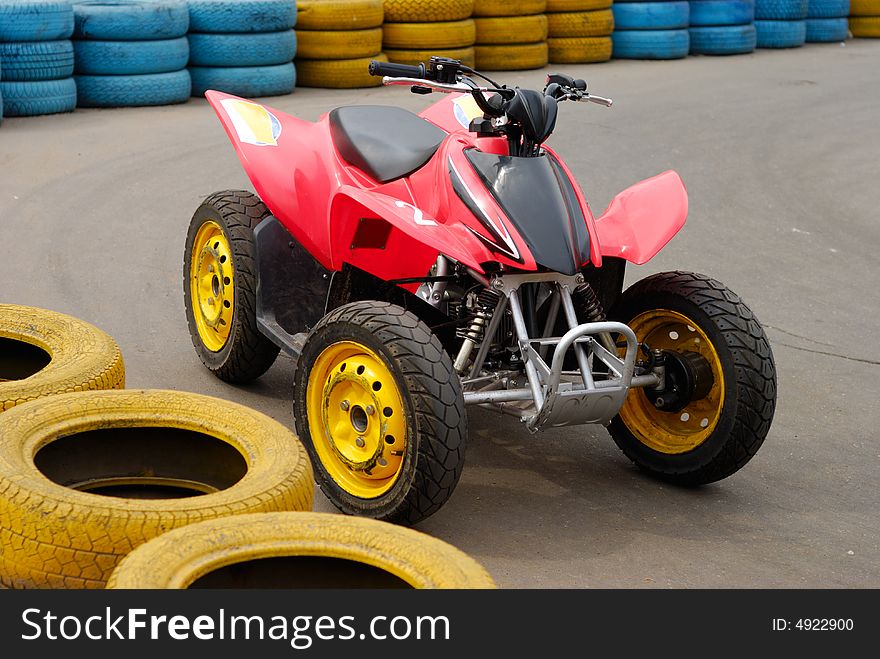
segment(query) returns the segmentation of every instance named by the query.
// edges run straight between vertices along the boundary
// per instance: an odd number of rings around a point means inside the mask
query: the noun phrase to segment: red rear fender
[[[686,189],[680,177],[676,172],[670,170],[635,184],[617,195],[605,211],[596,221],[596,229],[603,256],[620,257],[640,266],[654,257],[684,225],[688,210],[688,201]]]
[[[217,114],[232,143],[246,173],[259,196],[273,214],[309,252],[326,267],[330,267],[330,247],[326,228],[327,202],[331,195],[330,177],[325,163],[326,153],[332,153],[328,132],[323,124],[308,122],[254,102],[216,91],[207,91],[206,97]]]

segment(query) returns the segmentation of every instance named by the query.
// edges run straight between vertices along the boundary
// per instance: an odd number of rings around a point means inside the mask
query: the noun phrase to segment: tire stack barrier
[[[755,24],[757,35],[757,48],[789,48],[803,46],[806,40],[806,20],[809,0],[756,0],[755,13]]]
[[[189,52],[186,35],[189,22],[186,4],[181,0],[77,0],[74,6],[76,25],[74,33],[75,77],[78,93],[78,107],[124,107],[165,105],[185,102],[190,96],[190,78],[186,68]]]
[[[385,22],[383,29],[383,51],[391,62],[414,65],[428,61],[433,55],[461,60],[466,66],[475,67],[474,44],[476,40],[476,26],[471,17],[474,6],[474,0],[384,0]]]
[[[851,0],[850,4],[849,19],[849,28],[854,37],[869,37],[876,38],[880,37],[880,0]]]
[[[74,111],[76,104],[76,86],[72,77],[74,60],[70,38],[73,32],[73,8],[67,0],[4,0],[0,5],[0,117],[32,116]]]
[[[294,29],[297,7],[295,0],[188,0],[190,29],[188,37],[190,51],[189,70],[192,80],[192,95],[201,97],[209,89],[246,97],[275,96],[292,93],[296,85],[297,73],[293,61],[298,46]]]
[[[612,41],[611,37],[614,27],[612,0],[548,0],[547,4],[549,61],[553,63],[591,63],[609,61],[612,53]]]
[[[548,22],[545,15],[547,0],[475,0],[474,13],[477,30],[477,40],[475,48],[476,68],[480,70],[521,70],[541,68],[547,65],[549,60],[548,39]]]
[[[854,37],[880,38],[880,0],[851,0],[850,7],[850,12],[849,27]]]
[[[687,56],[690,48],[689,28],[689,6],[687,1],[633,2],[617,0],[613,6],[615,30],[612,36],[613,42],[613,57],[628,59],[652,59],[661,60],[682,58]]]
[[[850,0],[809,0],[806,24],[806,42],[843,42],[849,37],[849,27],[847,17],[850,11]]]
[[[388,61],[382,52],[383,0],[298,0],[297,32],[299,50],[296,62],[301,86],[328,88],[353,88],[381,86],[381,78],[370,76],[367,70],[370,60]]]
[[[757,42],[757,34],[754,26],[755,0],[690,0],[690,53],[706,55],[728,55],[749,53],[755,50]]]

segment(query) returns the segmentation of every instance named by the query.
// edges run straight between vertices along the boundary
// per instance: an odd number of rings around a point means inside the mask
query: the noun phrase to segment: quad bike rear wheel
[[[776,373],[771,347],[757,318],[736,294],[719,282],[701,275],[677,271],[656,274],[640,281],[625,291],[609,315],[633,328],[640,343],[646,343],[652,351],[663,350],[667,379],[664,393],[647,388],[632,389],[620,411],[608,428],[615,442],[636,465],[659,478],[686,485],[697,485],[720,480],[736,472],[753,457],[765,439],[771,423],[776,403]]]
[[[247,191],[223,191],[209,196],[195,212],[188,231],[184,259],[184,285],[186,314],[193,344],[203,364],[220,379],[234,383],[248,382],[262,375],[275,361],[280,350],[258,330],[256,318],[256,253],[253,230],[270,213],[257,196]]]
[[[466,434],[466,418],[460,382],[449,357],[429,328],[413,314],[391,303],[364,301],[343,305],[325,316],[308,336],[295,373],[294,415],[298,434],[310,453],[319,487],[342,512],[405,524],[414,524],[437,511],[451,495],[459,479],[463,465]]]

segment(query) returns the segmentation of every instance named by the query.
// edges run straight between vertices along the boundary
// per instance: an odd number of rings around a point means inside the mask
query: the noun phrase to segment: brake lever
[[[605,106],[606,107],[611,107],[613,103],[612,99],[604,97],[592,95],[585,91],[570,89],[562,96],[558,100],[570,100],[578,102],[590,102]]]

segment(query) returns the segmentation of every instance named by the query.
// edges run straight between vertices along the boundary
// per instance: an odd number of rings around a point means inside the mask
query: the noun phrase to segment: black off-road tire
[[[210,194],[195,212],[188,231],[184,256],[184,297],[188,324],[193,344],[203,364],[220,379],[230,383],[246,383],[259,377],[269,369],[279,354],[279,348],[259,331],[256,319],[257,295],[257,277],[256,250],[253,230],[270,213],[258,197],[249,191],[229,190]],[[190,262],[195,237],[201,225],[208,220],[214,220],[220,225],[232,249],[234,274],[234,304],[232,326],[228,340],[218,352],[211,351],[202,342],[195,324],[190,291]]]
[[[450,497],[459,481],[464,463],[467,429],[467,422],[461,384],[449,356],[429,327],[413,314],[394,304],[375,301],[361,301],[344,305],[327,314],[310,333],[298,362],[295,378],[294,411],[297,434],[309,452],[318,484],[330,501],[345,513],[411,526],[435,513]],[[382,358],[395,378],[403,399],[407,424],[407,439],[402,471],[391,489],[377,498],[366,499],[353,496],[338,485],[329,475],[317,455],[310,432],[306,398],[311,368],[324,349],[339,341],[355,341],[369,348]]]
[[[777,386],[774,358],[763,328],[749,307],[734,293],[720,282],[705,276],[688,272],[674,271],[655,274],[638,282],[625,291],[609,315],[611,319],[626,323],[645,311],[656,309],[676,311],[694,321],[712,342],[720,360],[725,384],[725,393],[721,415],[713,432],[702,444],[685,453],[668,454],[657,451],[642,443],[626,426],[619,415],[612,420],[608,430],[617,445],[638,467],[661,479],[683,485],[694,486],[721,480],[742,468],[757,452],[769,431],[775,410]],[[629,395],[645,395],[639,391],[631,391]]]

